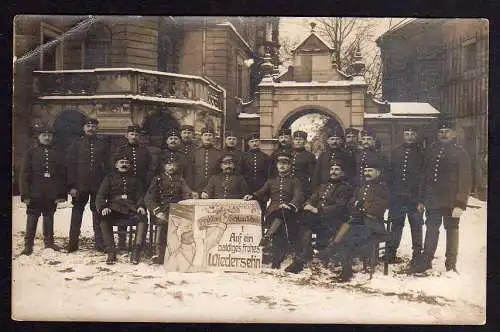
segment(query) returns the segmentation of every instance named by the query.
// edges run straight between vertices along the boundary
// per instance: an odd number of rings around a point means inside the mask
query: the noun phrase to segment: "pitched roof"
[[[312,32],[304,38],[293,50],[292,48],[292,52],[294,52],[298,49],[308,40],[312,37],[314,36],[315,37],[330,50],[333,51],[334,49],[323,39],[317,34],[314,32]]]

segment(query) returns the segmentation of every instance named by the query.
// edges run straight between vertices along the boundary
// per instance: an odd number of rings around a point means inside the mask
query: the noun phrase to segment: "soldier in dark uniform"
[[[193,180],[193,175],[192,160],[190,160],[188,155],[183,152],[183,148],[181,144],[180,134],[178,129],[174,128],[167,131],[166,134],[165,148],[162,151],[159,158],[159,163],[157,167],[155,172],[156,174],[164,172],[162,165],[164,165],[164,160],[168,159],[172,160],[176,159],[178,161],[180,174],[190,186]]]
[[[153,174],[153,167],[151,154],[147,147],[140,144],[141,128],[137,125],[128,126],[125,137],[127,142],[117,148],[115,154],[128,157],[128,159],[131,163],[131,173],[141,181],[144,188],[149,184]],[[121,249],[125,248],[126,236],[125,237],[126,226],[120,226],[117,228],[121,231],[119,235],[119,243],[118,247]]]
[[[297,131],[293,133],[293,147],[291,157],[291,170],[292,176],[297,177],[301,182],[301,186],[305,197],[309,197],[312,192],[311,181],[316,165],[316,158],[314,154],[309,151],[305,150],[305,144],[307,140],[307,133],[303,131]]]
[[[291,129],[280,129],[278,133],[278,146],[275,150],[271,155],[270,159],[269,172],[269,177],[275,177],[277,174],[277,162],[276,158],[278,153],[284,152],[290,154],[292,150],[292,136]]]
[[[193,198],[199,198],[192,191],[183,177],[180,172],[180,165],[178,156],[174,155],[173,158],[162,159],[162,167],[163,171],[154,178],[147,191],[144,200],[146,205],[151,214],[155,217],[158,223],[155,241],[155,254],[152,258],[154,264],[163,264],[165,252],[168,224],[168,219],[170,203],[176,203],[184,199]]]
[[[106,264],[114,264],[116,261],[116,253],[112,227],[118,222],[123,221],[135,221],[136,225],[135,244],[130,260],[135,265],[139,263],[143,243],[147,230],[147,219],[145,207],[143,203],[144,189],[142,182],[133,174],[132,169],[131,162],[126,154],[117,154],[114,158],[115,170],[106,176],[102,182],[98,191],[96,201],[96,205],[97,209],[102,216],[101,221],[101,225],[102,233],[107,254]]]
[[[24,155],[21,168],[19,179],[21,199],[27,206],[27,220],[25,238],[25,246],[22,254],[27,255],[32,255],[38,220],[41,214],[43,215],[43,232],[45,248],[50,248],[57,251],[60,249],[54,242],[53,228],[54,218],[57,203],[66,201],[67,197],[67,193],[65,185],[65,168],[63,158],[59,152],[52,146],[53,133],[51,129],[45,127],[38,129],[38,145],[29,149]]]
[[[221,155],[221,151],[213,146],[214,132],[211,128],[204,128],[201,132],[201,141],[202,145],[191,152],[191,160],[192,160],[194,169],[193,174],[193,190],[199,192],[205,188],[211,175],[216,174],[219,166],[218,165],[219,159]]]
[[[258,200],[265,200],[270,199],[270,203],[266,213],[265,218],[270,221],[270,227],[262,239],[260,245],[266,245],[272,240],[272,268],[278,269],[284,259],[287,252],[288,244],[288,233],[296,233],[297,223],[294,215],[298,212],[304,201],[304,196],[301,187],[301,182],[291,174],[291,158],[289,154],[281,152],[276,154],[277,166],[277,177],[269,178],[261,188],[252,194],[244,197],[245,200],[250,200],[255,198]]]
[[[241,173],[242,169],[242,165],[244,152],[239,149],[238,146],[239,140],[238,142],[238,137],[234,132],[230,131],[226,131],[225,136],[226,136],[225,141],[225,146],[223,150],[222,149],[223,153],[232,153],[235,158],[235,163],[236,171],[240,173]]]
[[[103,179],[110,169],[109,162],[109,148],[103,138],[96,136],[98,121],[95,119],[88,119],[84,125],[84,136],[75,140],[70,147],[67,159],[67,184],[70,189],[73,204],[69,234],[68,253],[78,250],[78,243],[84,209],[90,197],[90,208],[92,212],[93,226],[95,238],[95,246],[98,251],[103,252],[104,246],[100,226],[100,217],[95,205],[96,194]]]
[[[340,160],[334,160],[331,164],[329,172],[329,179],[327,183],[322,183],[307,201],[304,206],[302,215],[299,219],[300,221],[299,240],[296,247],[296,255],[293,262],[284,271],[298,274],[303,268],[305,263],[312,258],[312,232],[318,235],[316,242],[319,250],[327,247],[329,239],[336,234],[341,225],[347,220],[348,204],[353,196],[353,189],[351,185],[345,181],[344,163]]]
[[[340,160],[344,166],[345,172],[345,176],[351,175],[352,176],[355,171],[355,156],[348,153],[344,150],[344,137],[341,128],[334,128],[329,130],[327,142],[328,146],[327,150],[321,153],[316,164],[312,180],[312,188],[315,190],[320,184],[329,182],[330,176],[330,168],[333,162]]]
[[[341,260],[342,264],[341,281],[349,281],[353,275],[352,267],[353,261],[353,257],[359,256],[365,258],[370,256],[374,245],[386,239],[389,234],[386,230],[384,223],[384,214],[389,205],[389,189],[383,178],[382,171],[384,165],[380,163],[380,159],[375,156],[371,156],[366,162],[363,174],[365,178],[361,186],[356,189],[351,203],[348,224],[348,231],[344,233],[342,226],[338,232],[346,234],[341,240],[338,233],[327,249],[323,250],[320,254],[321,259],[330,258],[336,258]]]
[[[349,179],[351,184],[358,186],[362,185],[365,178],[364,174],[364,170],[366,167],[367,160],[371,160],[378,159],[377,161],[380,165],[383,174],[386,170],[388,163],[387,158],[379,151],[376,150],[377,140],[375,133],[371,128],[365,127],[364,130],[360,131],[360,149],[356,155],[356,173],[353,177]]]
[[[456,271],[457,258],[459,239],[459,225],[460,217],[466,208],[468,199],[472,188],[472,175],[470,158],[465,150],[455,142],[456,133],[454,121],[447,119],[441,119],[437,135],[438,141],[426,149],[420,187],[417,209],[421,212],[426,209],[426,233],[423,254],[416,264],[410,268],[409,273],[420,273],[432,268],[432,263],[439,239],[439,229],[444,219],[444,226],[446,230],[446,257],[445,266],[447,271]]]
[[[417,211],[417,204],[420,178],[423,164],[423,152],[417,142],[417,133],[415,129],[411,127],[403,127],[404,143],[392,151],[390,164],[387,176],[387,180],[391,194],[389,213],[389,218],[391,225],[392,238],[388,250],[388,259],[389,263],[396,263],[401,261],[396,258],[396,253],[401,241],[402,232],[405,222],[405,216],[408,215],[411,230],[413,254],[411,263],[414,263],[416,258],[421,254],[422,248],[422,235],[423,217],[422,213]]]
[[[355,128],[351,127],[350,127],[345,130],[345,149],[347,153],[354,157],[359,149],[359,144],[358,140],[359,136],[359,130]]]
[[[211,176],[206,186],[202,191],[200,195],[202,199],[241,199],[249,193],[247,184],[243,176],[236,171],[236,165],[235,156],[231,153],[225,153],[220,159],[220,166],[221,170],[219,174]]]
[[[269,156],[260,150],[260,138],[258,133],[252,133],[247,138],[248,151],[243,155],[242,170],[242,174],[244,177],[249,188],[249,192],[253,193],[262,187],[268,178],[270,160]],[[266,202],[261,200],[259,203],[262,213],[264,213]]]
[[[180,128],[180,134],[182,146],[181,149],[186,155],[188,155],[198,146],[194,141],[194,133],[195,131],[193,126],[189,125],[182,125]]]

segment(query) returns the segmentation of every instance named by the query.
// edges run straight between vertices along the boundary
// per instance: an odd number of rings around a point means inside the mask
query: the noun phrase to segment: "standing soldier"
[[[359,149],[359,144],[358,140],[359,134],[359,130],[355,128],[351,127],[350,127],[346,129],[345,134],[345,142],[346,152],[350,154],[354,157]]]
[[[318,235],[317,242],[317,248],[322,249],[327,247],[330,238],[335,235],[340,227],[347,219],[348,206],[353,194],[353,188],[346,180],[343,164],[341,160],[332,161],[329,171],[329,178],[327,183],[322,183],[306,202],[300,220],[299,240],[296,247],[296,255],[292,264],[285,269],[286,272],[299,273],[303,268],[305,263],[312,258],[312,235],[313,231]]]
[[[276,158],[278,153],[284,152],[291,155],[292,148],[292,144],[291,129],[280,129],[278,133],[278,146],[272,154],[270,159],[269,172],[269,177],[275,177],[277,174],[277,162]]]
[[[189,185],[192,183],[192,162],[187,155],[183,152],[183,148],[181,144],[181,139],[179,131],[176,127],[167,131],[166,134],[165,148],[162,151],[159,158],[159,163],[155,168],[155,173],[157,174],[163,172],[163,170],[160,164],[163,164],[165,160],[178,160],[178,165],[180,174]]]
[[[321,153],[316,164],[312,181],[312,188],[316,189],[320,184],[328,182],[330,177],[330,168],[333,162],[341,160],[345,174],[345,176],[354,174],[355,168],[355,156],[350,154],[344,150],[344,137],[340,128],[335,128],[329,131],[327,141],[328,149]]]
[[[125,137],[127,141],[126,143],[118,147],[115,153],[122,156],[126,156],[130,162],[130,171],[132,175],[142,182],[143,187],[148,186],[153,174],[153,169],[151,153],[149,151],[145,146],[140,145],[141,128],[137,125],[128,126]],[[121,231],[119,234],[119,243],[118,247],[121,249],[125,248],[126,238],[125,234],[127,227],[125,226],[120,226],[117,228]]]
[[[211,176],[206,186],[202,191],[200,195],[202,199],[241,199],[249,193],[247,183],[241,174],[236,171],[236,163],[234,155],[230,153],[225,153],[220,159],[219,166],[220,164],[220,174],[214,175]]]
[[[191,159],[194,165],[193,184],[193,191],[199,192],[205,188],[211,175],[216,174],[218,167],[218,162],[221,155],[221,151],[213,146],[214,132],[211,128],[204,128],[201,132],[201,141],[202,145],[191,152]]]
[[[244,152],[241,151],[238,147],[238,142],[239,144],[238,138],[234,132],[230,131],[226,131],[225,136],[226,134],[225,142],[225,146],[223,150],[223,153],[229,153],[233,155],[235,160],[234,159],[235,162],[236,170],[241,173],[241,170]]]
[[[307,140],[307,133],[303,131],[297,131],[293,133],[293,148],[291,157],[291,170],[292,176],[296,177],[300,180],[302,189],[305,197],[309,197],[312,194],[311,181],[316,164],[316,158],[314,154],[309,151],[305,150],[305,144]]]
[[[25,238],[25,245],[22,255],[32,255],[34,243],[39,215],[43,214],[43,232],[45,248],[50,248],[57,251],[61,248],[54,244],[53,226],[54,222],[54,214],[56,210],[57,203],[67,200],[67,194],[65,186],[65,169],[61,154],[52,146],[53,133],[51,129],[47,128],[40,128],[38,131],[38,145],[28,150],[25,154],[22,163],[20,175],[20,188],[21,200],[27,205],[27,220]]]
[[[67,159],[67,184],[70,189],[73,204],[69,236],[68,251],[70,253],[78,250],[78,244],[83,214],[86,205],[90,196],[90,208],[92,212],[93,225],[95,240],[95,246],[98,251],[104,252],[104,245],[101,231],[99,214],[96,208],[95,201],[97,192],[101,183],[109,169],[109,149],[104,140],[96,134],[99,120],[90,118],[86,122],[83,128],[84,132],[84,136],[76,139],[70,147]]]
[[[358,186],[362,185],[365,179],[364,172],[368,160],[373,160],[377,159],[377,163],[380,165],[382,173],[385,172],[388,164],[387,160],[384,155],[380,152],[376,150],[377,140],[374,132],[369,128],[365,127],[365,129],[360,132],[360,146],[361,150],[356,154],[356,173],[350,181],[354,186]]]
[[[194,143],[194,127],[190,125],[182,125],[180,128],[180,136],[182,145],[181,150],[187,155],[189,155],[196,147],[197,149],[197,144]]]
[[[268,179],[260,189],[253,193],[244,197],[245,200],[257,199],[258,201],[270,199],[270,203],[265,216],[266,220],[269,220],[270,227],[262,239],[260,245],[266,246],[272,240],[272,268],[279,269],[281,264],[285,257],[287,252],[289,236],[290,233],[296,233],[297,224],[295,216],[304,201],[304,196],[301,187],[300,181],[291,175],[291,156],[284,152],[276,153],[277,169],[278,176]]]
[[[268,178],[270,160],[269,156],[260,150],[260,138],[258,133],[252,133],[247,138],[247,143],[249,150],[243,155],[242,174],[244,177],[249,188],[249,192],[253,193],[262,187]],[[259,203],[262,213],[265,211],[266,202],[260,199]]]
[[[456,271],[457,258],[459,241],[459,224],[460,218],[466,207],[472,187],[472,178],[471,163],[468,155],[464,149],[455,143],[456,134],[454,121],[447,119],[441,119],[437,135],[438,141],[428,148],[425,154],[424,165],[422,174],[419,198],[417,209],[421,212],[426,208],[426,233],[422,257],[408,272],[413,273],[421,273],[432,268],[432,260],[436,251],[439,237],[439,229],[444,220],[444,226],[446,230],[446,259],[445,263],[446,271]]]
[[[392,238],[388,248],[388,263],[394,263],[401,262],[396,257],[396,253],[401,241],[402,232],[405,222],[405,216],[408,215],[411,230],[413,254],[411,264],[413,264],[422,251],[422,236],[423,216],[421,212],[417,211],[417,205],[419,186],[419,179],[421,174],[423,163],[423,153],[417,142],[417,133],[415,129],[411,127],[403,127],[404,143],[393,150],[390,164],[387,176],[387,180],[391,193],[390,197],[389,218],[391,225]]]

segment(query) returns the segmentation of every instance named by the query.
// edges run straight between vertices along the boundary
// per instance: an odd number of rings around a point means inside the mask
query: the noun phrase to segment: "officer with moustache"
[[[139,263],[143,244],[147,230],[147,219],[146,212],[143,200],[144,192],[144,188],[142,182],[133,174],[131,162],[127,155],[118,154],[114,156],[114,170],[104,178],[97,193],[96,204],[97,209],[102,216],[100,224],[107,254],[106,264],[114,264],[116,261],[116,254],[112,228],[119,221],[135,222],[136,226],[135,245],[130,258],[131,263],[135,265]]]
[[[266,211],[265,218],[270,227],[265,234],[261,241],[260,245],[265,246],[272,241],[272,268],[279,269],[281,264],[285,257],[288,249],[289,234],[295,234],[298,227],[295,215],[304,202],[304,195],[301,186],[301,182],[296,178],[292,176],[291,169],[291,159],[290,155],[284,152],[276,153],[277,167],[277,176],[269,178],[261,188],[253,193],[244,197],[245,200],[257,199],[259,201],[266,201],[270,198],[270,204]]]
[[[362,186],[365,178],[364,174],[364,170],[366,166],[368,160],[376,160],[380,167],[382,174],[384,174],[388,165],[387,158],[380,152],[376,150],[377,143],[377,139],[373,130],[369,127],[365,127],[360,133],[360,149],[356,155],[356,172],[350,180],[351,184],[355,186]]]
[[[291,154],[292,150],[292,136],[291,129],[280,129],[278,133],[278,145],[274,152],[272,153],[270,158],[269,173],[269,177],[275,177],[277,174],[277,154],[283,152],[288,153],[286,154]]]
[[[140,137],[142,130],[138,125],[127,126],[127,131],[125,135],[126,143],[117,148],[115,154],[127,157],[130,162],[130,172],[141,181],[144,187],[145,187],[149,184],[154,172],[151,153],[148,148],[140,144]],[[119,235],[119,249],[125,249],[126,235],[125,237],[126,226],[119,226],[118,228],[121,232]]]
[[[304,148],[307,141],[307,133],[303,131],[297,131],[293,133],[293,147],[291,155],[291,170],[292,176],[296,177],[300,180],[302,189],[305,197],[309,197],[312,192],[311,179],[316,166],[316,158],[314,154]]]
[[[70,193],[73,205],[71,217],[71,222],[69,234],[69,241],[67,249],[69,253],[77,251],[82,219],[85,207],[90,198],[90,209],[92,212],[93,225],[95,240],[95,246],[98,251],[104,252],[104,245],[100,225],[100,217],[95,204],[96,194],[103,179],[110,169],[109,162],[109,148],[103,138],[97,136],[98,120],[91,118],[85,122],[83,127],[84,135],[73,142],[68,151],[67,162],[67,185],[70,189]]]
[[[191,125],[183,125],[180,127],[181,149],[186,155],[189,155],[192,151],[198,147],[198,146],[194,141],[194,135],[195,131],[193,126]]]
[[[45,248],[50,248],[57,251],[61,249],[54,242],[53,226],[54,222],[54,214],[56,210],[57,203],[66,201],[67,195],[65,184],[65,166],[60,153],[52,146],[53,132],[50,128],[43,127],[38,130],[37,138],[38,142],[37,146],[29,149],[23,157],[19,181],[20,187],[21,201],[25,203],[27,207],[27,218],[24,249],[22,255],[31,255],[33,251],[34,241],[39,217],[43,214],[43,232]]]
[[[417,210],[417,204],[419,188],[419,181],[421,174],[423,163],[423,152],[417,141],[417,131],[412,127],[407,126],[403,128],[403,135],[404,143],[400,146],[394,149],[391,154],[391,160],[387,176],[387,180],[390,190],[391,195],[390,199],[389,218],[391,225],[392,238],[388,248],[388,263],[398,263],[402,261],[395,256],[400,243],[406,215],[408,215],[411,231],[413,252],[411,263],[412,265],[420,255],[422,250],[422,236],[423,214]]]
[[[472,174],[470,158],[466,151],[455,142],[456,136],[455,122],[451,119],[441,118],[437,135],[437,141],[426,150],[423,167],[417,208],[420,213],[426,210],[426,232],[423,253],[417,263],[409,269],[409,273],[422,273],[432,268],[432,263],[437,247],[439,236],[439,228],[443,222],[446,233],[446,258],[445,265],[446,271],[456,272],[459,238],[459,226],[460,218],[466,208],[472,187]]]
[[[345,175],[352,175],[355,170],[355,157],[346,152],[344,148],[344,137],[341,128],[336,127],[328,131],[327,146],[328,144],[327,150],[321,153],[316,164],[312,181],[312,186],[315,190],[320,184],[329,182],[330,177],[330,168],[334,161],[341,161],[345,170]]]
[[[260,150],[260,137],[258,133],[253,133],[247,136],[247,141],[248,151],[243,155],[242,170],[242,174],[244,177],[249,188],[249,192],[253,193],[262,187],[268,178],[268,173],[270,162],[270,157]],[[265,201],[258,201],[263,214],[265,210]]]
[[[241,199],[249,193],[248,186],[242,175],[237,172],[236,167],[236,163],[234,155],[231,153],[225,153],[220,160],[220,174],[214,175],[211,176],[206,186],[202,191],[200,197],[203,199]]]
[[[317,243],[317,248],[321,250],[327,247],[330,238],[335,235],[342,224],[347,220],[348,206],[353,194],[353,188],[346,180],[343,161],[339,160],[334,160],[331,164],[329,171],[329,178],[326,183],[322,183],[307,201],[304,206],[302,215],[299,219],[300,230],[299,231],[299,240],[297,244],[294,260],[284,271],[298,274],[312,257],[312,232],[318,234]]]
[[[172,128],[166,132],[165,148],[162,151],[159,158],[159,164],[156,168],[156,174],[163,172],[161,165],[164,164],[164,160],[172,160],[176,159],[178,162],[179,170],[180,174],[189,185],[191,185],[193,180],[193,175],[192,160],[189,159],[189,156],[184,153],[179,130],[176,128]]]
[[[205,188],[211,175],[216,174],[218,167],[219,158],[221,157],[221,151],[213,146],[213,142],[215,134],[212,128],[204,128],[201,132],[201,146],[193,150],[190,157],[193,164],[194,171],[193,190],[199,192]]]
[[[359,130],[353,127],[350,127],[345,130],[345,149],[347,153],[354,157],[359,149],[359,144],[358,140],[359,136]]]
[[[236,169],[240,174],[242,170],[242,165],[244,152],[239,149],[238,147],[239,139],[238,141],[238,136],[233,132],[229,130],[230,131],[226,131],[225,135],[226,137],[224,142],[225,148],[221,151],[226,154],[228,153],[234,155]]]

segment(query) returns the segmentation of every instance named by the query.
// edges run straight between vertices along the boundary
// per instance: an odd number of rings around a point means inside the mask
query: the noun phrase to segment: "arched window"
[[[111,49],[111,31],[105,24],[98,23],[89,30],[83,44],[83,61],[85,69],[91,69],[96,68],[109,67],[110,65],[109,57]]]

